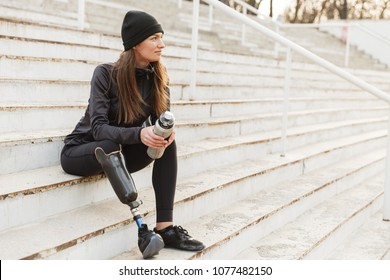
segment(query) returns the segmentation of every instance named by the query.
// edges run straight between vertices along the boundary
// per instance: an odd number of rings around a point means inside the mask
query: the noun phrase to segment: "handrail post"
[[[287,138],[287,136],[288,116],[289,106],[290,86],[291,82],[291,48],[289,47],[287,48],[286,57],[285,75],[284,90],[284,99],[283,106],[281,134],[281,155],[283,158],[286,154]]]
[[[246,25],[244,22],[242,25],[242,29],[241,44],[244,45],[246,40]],[[247,9],[244,5],[243,10],[242,14],[243,13],[246,17],[247,15]]]
[[[209,5],[209,13],[208,17],[209,25],[211,26],[213,23],[213,8],[214,10],[213,6]]]
[[[278,41],[275,41],[274,50],[274,57],[277,58],[278,58],[279,54],[279,51],[280,45]],[[275,32],[280,35],[280,29],[279,25],[276,25],[276,29]]]
[[[350,37],[351,25],[347,23],[345,27],[346,33],[346,44],[345,57],[344,66],[347,67],[349,66],[350,47]]]
[[[193,2],[193,6],[192,33],[192,43],[191,52],[190,73],[190,89],[189,98],[190,100],[194,100],[195,98],[196,84],[197,62],[198,42],[199,14],[199,10],[200,0],[194,0]]]
[[[389,113],[388,127],[387,142],[386,162],[385,165],[385,176],[384,193],[383,214],[383,220],[386,221],[390,221],[390,111]]]
[[[85,25],[85,0],[78,0],[78,25],[79,29],[84,29]]]

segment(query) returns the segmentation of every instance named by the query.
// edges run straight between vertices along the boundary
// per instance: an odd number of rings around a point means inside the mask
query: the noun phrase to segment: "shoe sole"
[[[160,235],[156,234],[152,236],[151,236],[149,244],[147,246],[142,253],[144,259],[147,259],[159,254],[159,252],[165,245],[163,240]]]

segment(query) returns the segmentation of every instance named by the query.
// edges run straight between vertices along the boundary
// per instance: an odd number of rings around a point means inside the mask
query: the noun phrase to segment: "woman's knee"
[[[101,167],[97,160],[95,156],[95,149],[100,146],[104,151],[104,152],[108,154],[112,152],[118,151],[120,148],[119,144],[109,140],[103,140],[105,141],[100,141],[83,144],[76,146],[64,147],[61,154],[61,165],[63,169],[66,173],[77,175],[86,176],[93,175],[101,172]]]
[[[125,158],[126,162],[126,166],[129,172],[131,173],[136,172],[144,168],[150,164],[153,160],[148,156],[146,151],[147,149],[146,145],[140,144],[135,144],[131,145],[123,146],[123,148],[122,152]]]
[[[176,157],[177,155],[177,149],[175,140],[165,149],[164,154],[168,154],[167,155]]]
[[[110,140],[108,140],[98,141],[96,147],[98,147],[102,148],[105,153],[107,154],[120,150],[120,146],[119,144],[114,142]]]

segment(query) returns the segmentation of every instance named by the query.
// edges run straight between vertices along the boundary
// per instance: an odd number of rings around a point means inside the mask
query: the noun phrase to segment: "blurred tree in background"
[[[335,19],[390,19],[390,0],[291,0],[291,5],[286,10],[284,17],[286,22],[295,23],[317,23],[321,21]],[[240,12],[242,12],[242,6],[234,1],[232,0],[219,0]],[[258,9],[263,0],[242,0],[257,9]],[[270,0],[270,7],[269,16],[273,16],[273,2],[280,1],[283,0]]]
[[[340,19],[390,19],[390,0],[291,0],[291,4],[288,8],[287,6],[284,15],[285,22],[296,23],[317,23],[325,20]],[[231,7],[240,12],[243,12],[243,6],[232,0],[219,0],[223,3]],[[241,0],[258,9],[260,6],[263,0]],[[270,0],[270,5],[269,16],[273,17],[273,4],[277,1],[284,1],[282,0]],[[251,14],[249,10],[247,14]]]
[[[325,20],[338,19],[390,19],[390,0],[292,0],[291,5],[284,15],[286,22],[295,23],[317,23]]]

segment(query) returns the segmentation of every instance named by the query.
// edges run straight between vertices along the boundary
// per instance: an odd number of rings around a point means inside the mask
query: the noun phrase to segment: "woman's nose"
[[[164,48],[165,46],[165,44],[163,40],[161,39],[160,38],[158,45],[160,48]]]

